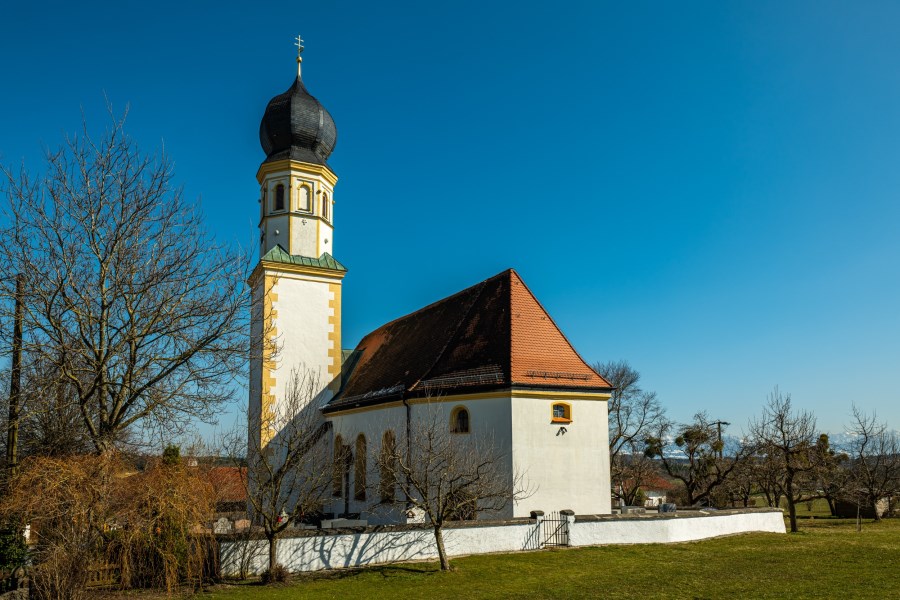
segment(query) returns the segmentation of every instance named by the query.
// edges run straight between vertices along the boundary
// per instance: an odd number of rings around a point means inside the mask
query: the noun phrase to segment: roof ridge
[[[514,270],[510,268],[467,287],[457,292],[445,297],[439,299],[410,313],[403,315],[384,323],[363,336],[363,339],[387,326],[402,320],[413,316],[446,302],[479,286],[482,286],[506,273]]]

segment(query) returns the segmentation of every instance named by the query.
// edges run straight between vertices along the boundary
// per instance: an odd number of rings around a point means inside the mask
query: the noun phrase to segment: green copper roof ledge
[[[348,270],[345,267],[327,252],[322,254],[319,258],[314,258],[290,254],[279,245],[276,245],[260,259],[264,261],[279,263],[306,266],[345,272]]]

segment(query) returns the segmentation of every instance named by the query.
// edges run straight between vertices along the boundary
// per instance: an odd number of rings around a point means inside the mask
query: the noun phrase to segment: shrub
[[[274,583],[286,583],[290,581],[291,575],[287,568],[281,564],[276,564],[270,569],[268,569],[261,574],[261,582],[266,585]]]

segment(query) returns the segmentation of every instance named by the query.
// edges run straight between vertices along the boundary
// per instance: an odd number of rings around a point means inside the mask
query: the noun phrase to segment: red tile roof
[[[237,502],[246,501],[247,497],[245,483],[247,473],[245,467],[213,467],[208,472],[207,476],[215,492],[216,502]]]
[[[593,391],[607,391],[611,386],[581,358],[515,271],[507,270],[489,279],[384,325],[364,337],[346,363],[343,389],[326,408],[326,412],[354,406],[386,402],[404,396],[445,395],[494,389],[529,388]]]

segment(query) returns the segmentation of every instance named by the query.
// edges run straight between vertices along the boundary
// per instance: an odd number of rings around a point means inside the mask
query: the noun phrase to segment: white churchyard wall
[[[684,542],[748,532],[785,533],[783,513],[776,509],[738,509],[713,512],[695,511],[674,514],[639,516],[620,516],[616,515],[573,517],[569,525],[569,546]],[[280,540],[277,547],[277,561],[293,572],[322,570],[419,560],[435,560],[437,556],[432,529],[407,526],[384,526],[331,532],[327,530],[301,531]],[[538,520],[526,519],[509,522],[472,522],[447,526],[444,531],[445,545],[449,556],[541,549],[543,539],[542,525]],[[221,575],[234,576],[239,573],[242,559],[249,566],[248,573],[259,573],[267,567],[267,543],[265,539],[241,540],[233,536],[222,536],[220,540]]]

